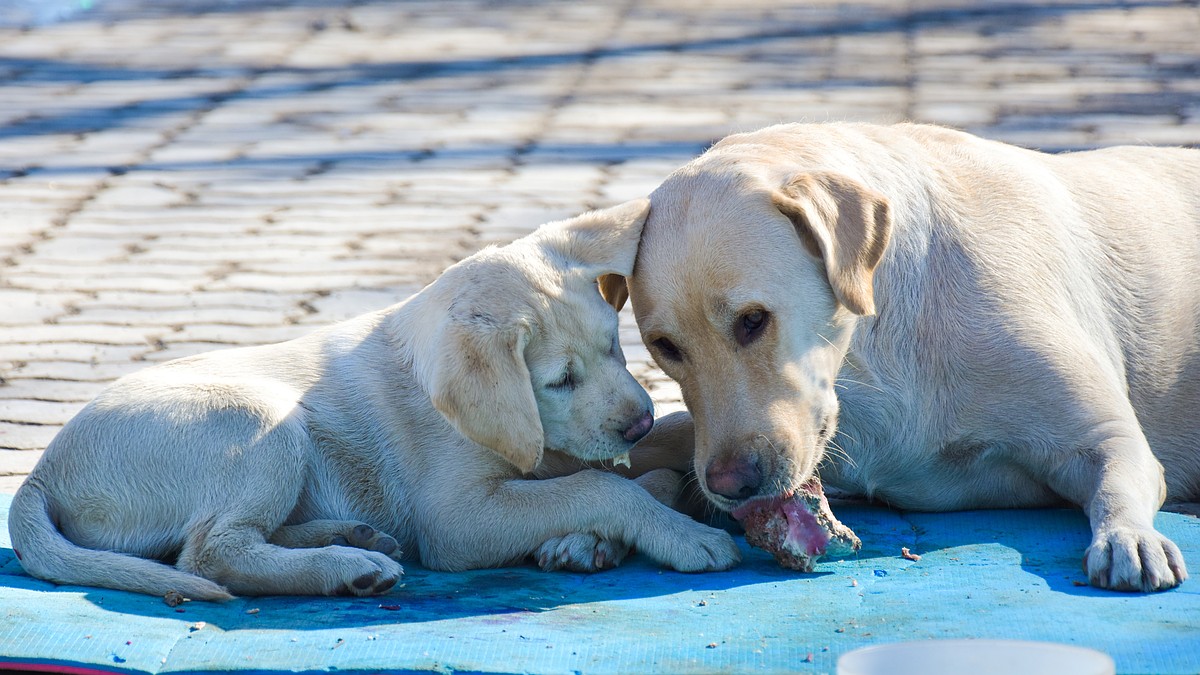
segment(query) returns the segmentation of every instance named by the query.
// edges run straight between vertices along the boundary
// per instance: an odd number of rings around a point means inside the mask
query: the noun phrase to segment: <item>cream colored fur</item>
[[[701,486],[716,505],[730,510],[749,497],[787,493],[817,471],[827,483],[908,509],[935,510],[1075,504],[1085,509],[1093,529],[1084,564],[1092,584],[1112,589],[1149,591],[1174,587],[1188,576],[1178,547],[1154,529],[1153,517],[1164,501],[1196,501],[1200,490],[1200,150],[1125,147],[1058,155],[1043,154],[932,126],[781,125],[728,138],[668,178],[651,196],[652,206],[628,289],[644,340],[665,372],[678,381],[695,422],[695,466]],[[604,286],[617,302],[624,293],[610,277]]]
[[[736,564],[739,552],[728,535],[674,512],[629,478],[585,467],[631,450],[626,432],[651,411],[651,400],[626,370],[617,339],[617,317],[595,289],[599,274],[630,272],[647,206],[645,199],[548,226],[506,247],[487,249],[459,263],[408,301],[281,344],[213,352],[155,366],[116,381],[61,431],[13,499],[9,522],[14,547],[28,572],[49,581],[218,600],[233,595],[383,593],[401,576],[401,557],[441,570],[500,566],[536,556],[545,568],[595,569],[613,566],[633,547],[666,565],[682,571],[721,570]],[[663,501],[674,499],[679,475],[656,469],[639,479]],[[639,447],[655,453],[654,432]]]

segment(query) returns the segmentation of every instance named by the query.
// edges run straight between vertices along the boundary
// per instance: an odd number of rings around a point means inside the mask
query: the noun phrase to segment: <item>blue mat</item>
[[[727,573],[690,575],[661,570],[640,556],[616,570],[588,575],[515,568],[450,574],[426,571],[412,564],[402,585],[381,598],[253,598],[218,605],[193,601],[173,609],[158,598],[98,589],[53,586],[23,574],[4,529],[0,536],[0,668],[53,668],[74,672],[185,673],[206,671],[291,672],[621,673],[834,672],[837,656],[864,645],[927,638],[998,638],[1054,641],[1100,649],[1113,657],[1120,673],[1200,673],[1200,519],[1160,513],[1156,525],[1182,547],[1194,578],[1173,591],[1151,595],[1110,593],[1084,586],[1079,558],[1089,539],[1086,521],[1080,512],[1064,510],[962,512],[951,514],[913,514],[860,505],[834,507],[864,541],[857,559],[820,563],[815,574],[799,574],[779,568],[766,553],[744,547],[743,565]],[[917,563],[899,557],[902,546],[922,555]],[[0,523],[6,523],[9,497],[0,495]]]

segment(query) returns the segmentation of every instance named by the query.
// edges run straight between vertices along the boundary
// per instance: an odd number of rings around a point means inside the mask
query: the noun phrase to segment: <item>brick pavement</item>
[[[12,492],[59,427],[109,381],[147,364],[216,348],[277,341],[403,298],[429,281],[444,267],[488,243],[507,241],[543,222],[648,193],[667,173],[725,134],[783,121],[932,121],[1032,147],[1061,151],[1117,143],[1200,144],[1200,10],[1196,1],[1074,0],[987,2],[932,0],[780,3],[772,0],[675,0],[558,2],[305,0],[99,0],[93,8],[48,25],[14,26],[13,0],[0,0],[0,492]],[[649,363],[627,311],[622,338],[634,371],[647,384],[663,412],[680,406],[677,390]]]

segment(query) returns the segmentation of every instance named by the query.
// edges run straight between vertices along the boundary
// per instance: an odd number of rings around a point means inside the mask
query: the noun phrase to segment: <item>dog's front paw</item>
[[[623,561],[630,551],[630,546],[599,537],[590,533],[571,533],[564,536],[551,539],[543,543],[535,553],[539,565],[543,570],[550,571],[562,569],[578,572],[595,572],[616,567]]]
[[[1175,587],[1187,578],[1186,566],[1179,548],[1170,540],[1153,529],[1125,527],[1098,532],[1086,552],[1084,559],[1084,568],[1092,585],[1110,590],[1152,592]]]
[[[741,559],[740,551],[732,538],[727,532],[698,523],[680,514],[676,514],[683,522],[660,534],[651,534],[638,541],[639,550],[661,563],[681,572],[703,572],[727,570],[738,564]]]
[[[342,595],[365,596],[383,594],[390,590],[403,574],[403,569],[399,564],[384,554],[372,551],[346,551],[344,555],[337,555],[338,563],[336,567],[338,578],[329,590],[329,595]],[[339,549],[327,549],[335,552]]]

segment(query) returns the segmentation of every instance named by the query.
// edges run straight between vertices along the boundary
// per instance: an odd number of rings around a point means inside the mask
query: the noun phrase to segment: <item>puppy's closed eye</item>
[[[568,391],[572,390],[576,387],[577,383],[576,377],[573,370],[568,367],[561,377],[547,385],[548,388],[563,391]]]

